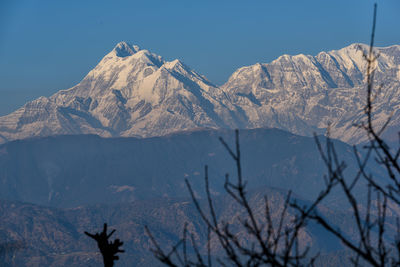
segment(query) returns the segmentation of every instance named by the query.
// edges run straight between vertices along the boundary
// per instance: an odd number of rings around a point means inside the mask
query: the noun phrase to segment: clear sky
[[[216,84],[223,84],[237,68],[259,62],[268,63],[282,54],[296,54],[301,53],[314,55],[323,50],[338,49],[356,42],[368,43],[372,21],[373,1],[369,0],[214,0],[139,0],[110,0],[106,1],[94,0],[0,0],[0,116],[9,113],[21,106],[26,102],[42,95],[49,96],[59,90],[69,88],[78,83],[118,42],[123,40],[140,46],[162,56],[169,61],[178,58]],[[400,0],[383,0],[378,2],[378,17],[376,39],[376,46],[386,46],[400,43]]]

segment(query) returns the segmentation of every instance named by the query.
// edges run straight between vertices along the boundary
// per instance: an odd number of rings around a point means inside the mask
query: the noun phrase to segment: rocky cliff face
[[[104,137],[119,136],[134,136],[139,137],[162,136],[173,132],[205,127],[214,128],[243,128],[274,127],[305,135],[312,135],[313,132],[324,133],[328,125],[331,124],[331,135],[346,142],[357,143],[364,141],[363,133],[352,125],[362,120],[362,109],[365,103],[366,62],[363,58],[363,53],[368,47],[364,45],[354,44],[337,51],[321,52],[317,56],[301,55],[292,56],[284,55],[268,64],[258,64],[238,69],[223,86],[217,87],[178,60],[167,62],[159,56],[135,46],[121,42],[108,54],[99,63],[79,84],[68,90],[62,90],[50,97],[42,97],[26,104],[15,112],[0,118],[0,143],[35,136],[45,136],[63,134],[97,134]],[[376,49],[380,56],[375,67],[376,71],[376,87],[382,84],[382,90],[375,102],[375,123],[380,126],[391,113],[393,117],[388,129],[388,138],[393,137],[400,123],[400,45]]]

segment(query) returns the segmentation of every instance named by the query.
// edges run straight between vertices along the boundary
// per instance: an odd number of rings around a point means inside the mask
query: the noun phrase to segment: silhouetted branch
[[[351,260],[355,266],[360,266],[360,259],[364,260],[362,265],[368,264],[372,266],[400,266],[400,242],[398,237],[391,241],[392,234],[384,235],[387,230],[387,213],[388,201],[392,201],[393,205],[400,205],[400,166],[398,161],[400,153],[400,149],[393,151],[381,136],[391,121],[391,114],[379,129],[374,125],[373,113],[374,109],[374,104],[382,89],[380,85],[374,94],[374,66],[378,56],[373,50],[376,22],[377,7],[375,3],[374,10],[372,31],[369,52],[363,54],[367,64],[367,100],[364,110],[367,121],[357,126],[364,130],[369,140],[369,144],[363,147],[366,151],[362,159],[356,146],[354,146],[354,153],[358,166],[358,171],[353,180],[345,178],[341,169],[337,162],[338,156],[335,151],[331,141],[328,136],[326,152],[321,149],[321,145],[317,142],[320,153],[328,172],[328,178],[327,189],[338,186],[343,193],[350,207],[357,235],[357,239],[352,239],[342,233],[341,229],[333,224],[324,217],[319,215],[316,206],[312,210],[296,205],[292,205],[301,213],[308,213],[307,217],[323,226],[325,230],[333,234],[349,249],[354,252],[356,256]],[[387,176],[383,179],[377,179],[366,171],[367,163],[372,155],[376,156],[375,161],[386,170]],[[358,185],[361,177],[367,182],[367,190],[366,211],[361,210],[360,198],[355,194],[353,189]],[[372,198],[373,191],[377,197]]]
[[[315,135],[315,141],[322,160],[327,169],[327,174],[324,178],[325,187],[310,205],[301,205],[288,194],[277,222],[272,219],[270,201],[265,195],[265,215],[259,220],[249,201],[242,172],[239,137],[239,131],[235,130],[235,148],[233,149],[220,137],[221,142],[235,163],[237,179],[233,182],[226,173],[224,187],[233,202],[237,203],[243,213],[237,225],[247,233],[245,243],[232,229],[232,225],[219,219],[211,195],[209,185],[208,169],[205,165],[205,188],[208,207],[207,212],[200,204],[188,179],[186,183],[194,205],[207,228],[207,249],[208,261],[204,260],[192,235],[190,235],[196,258],[189,261],[187,253],[187,230],[185,226],[183,239],[176,244],[169,253],[165,253],[158,245],[151,233],[146,229],[155,247],[154,254],[162,262],[170,266],[180,266],[173,261],[172,255],[179,257],[178,247],[183,244],[184,262],[180,261],[181,266],[211,266],[211,235],[216,237],[224,253],[224,257],[216,256],[216,261],[221,266],[312,266],[317,256],[308,257],[308,246],[302,249],[299,234],[309,220],[319,223],[326,231],[336,237],[348,249],[354,253],[351,260],[354,266],[400,266],[400,221],[397,217],[397,236],[388,232],[387,222],[388,205],[400,205],[400,148],[395,149],[389,146],[381,136],[389,125],[393,114],[389,115],[386,121],[379,128],[374,125],[374,105],[382,90],[382,84],[375,88],[374,76],[376,63],[379,56],[374,50],[374,41],[376,24],[377,8],[375,3],[374,8],[371,38],[368,52],[363,51],[364,58],[367,63],[366,77],[367,83],[367,96],[364,112],[366,121],[355,126],[364,130],[369,143],[363,147],[365,150],[363,156],[355,145],[353,149],[358,168],[354,177],[346,177],[344,171],[347,166],[337,153],[328,131],[325,147]],[[331,194],[334,189],[340,190],[349,206],[349,212],[354,224],[355,236],[348,237],[341,228],[319,214],[319,206]],[[372,157],[384,168],[386,175],[383,179],[378,179],[366,171]],[[364,203],[354,191],[361,186],[366,186],[367,195]],[[294,218],[289,217],[288,208],[295,211]]]
[[[278,266],[313,266],[316,257],[307,258],[308,248],[301,248],[299,240],[299,233],[305,225],[307,216],[302,214],[289,219],[288,209],[291,202],[291,193],[289,192],[282,208],[278,222],[274,223],[271,217],[270,204],[267,196],[265,196],[265,216],[260,219],[256,218],[255,212],[251,206],[246,191],[246,184],[243,179],[241,165],[239,133],[236,129],[235,134],[235,151],[220,137],[221,142],[235,162],[237,178],[236,182],[231,182],[227,173],[224,188],[233,201],[237,203],[244,214],[239,220],[239,224],[247,233],[246,240],[242,240],[231,227],[229,223],[219,220],[211,194],[209,183],[208,167],[206,165],[204,179],[205,183],[206,201],[208,208],[206,212],[200,204],[189,181],[185,180],[194,205],[207,228],[207,260],[204,259],[192,235],[190,235],[192,248],[195,254],[195,259],[188,259],[187,250],[187,229],[185,228],[182,239],[167,252],[163,251],[146,226],[146,230],[154,246],[153,253],[161,262],[169,266],[211,266],[213,262],[211,248],[211,235],[216,237],[220,246],[224,252],[225,256],[214,256],[220,266],[259,266],[263,265]],[[182,252],[178,252],[179,245],[183,245]],[[175,260],[183,257],[184,261]],[[292,225],[289,228],[283,225]]]

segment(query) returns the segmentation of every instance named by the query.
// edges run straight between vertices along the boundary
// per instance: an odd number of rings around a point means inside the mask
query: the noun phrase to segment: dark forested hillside
[[[92,135],[72,136],[61,136],[15,141],[0,146],[0,198],[58,207],[73,207],[86,204],[107,203],[164,197],[183,197],[188,196],[184,181],[186,177],[193,185],[200,195],[203,187],[203,168],[206,163],[209,167],[214,193],[218,194],[223,191],[222,187],[225,173],[234,171],[234,166],[228,154],[218,140],[219,135],[232,144],[233,140],[233,132],[228,130],[200,130],[162,137],[142,139],[128,138],[107,139]],[[316,195],[323,184],[322,177],[325,171],[313,138],[299,136],[275,129],[241,130],[241,141],[244,173],[250,187],[268,186],[284,189],[291,189],[304,198],[309,199]],[[351,147],[338,141],[337,149],[344,159],[351,163],[353,159]],[[347,171],[356,171],[350,165]]]

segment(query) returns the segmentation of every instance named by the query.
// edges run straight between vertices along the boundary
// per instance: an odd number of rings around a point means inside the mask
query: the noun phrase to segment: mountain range
[[[309,136],[315,133],[324,134],[329,124],[331,136],[346,142],[354,144],[366,141],[364,133],[353,124],[362,122],[366,95],[366,61],[362,56],[369,47],[362,44],[353,44],[336,51],[322,52],[315,56],[305,55],[284,55],[267,64],[257,64],[241,68],[234,72],[227,82],[221,86],[217,86],[178,60],[166,61],[160,56],[125,42],[121,42],[99,62],[97,66],[87,74],[79,84],[67,90],[62,90],[49,97],[42,97],[27,103],[22,107],[9,115],[0,117],[0,143],[37,136],[44,136],[70,134],[95,134],[104,137],[145,137],[160,136],[175,132],[203,128],[278,128],[297,134]],[[374,106],[374,123],[382,126],[388,117],[392,116],[385,135],[390,141],[397,137],[397,131],[400,121],[400,45],[374,49],[379,55],[375,65],[375,83],[381,89]]]

